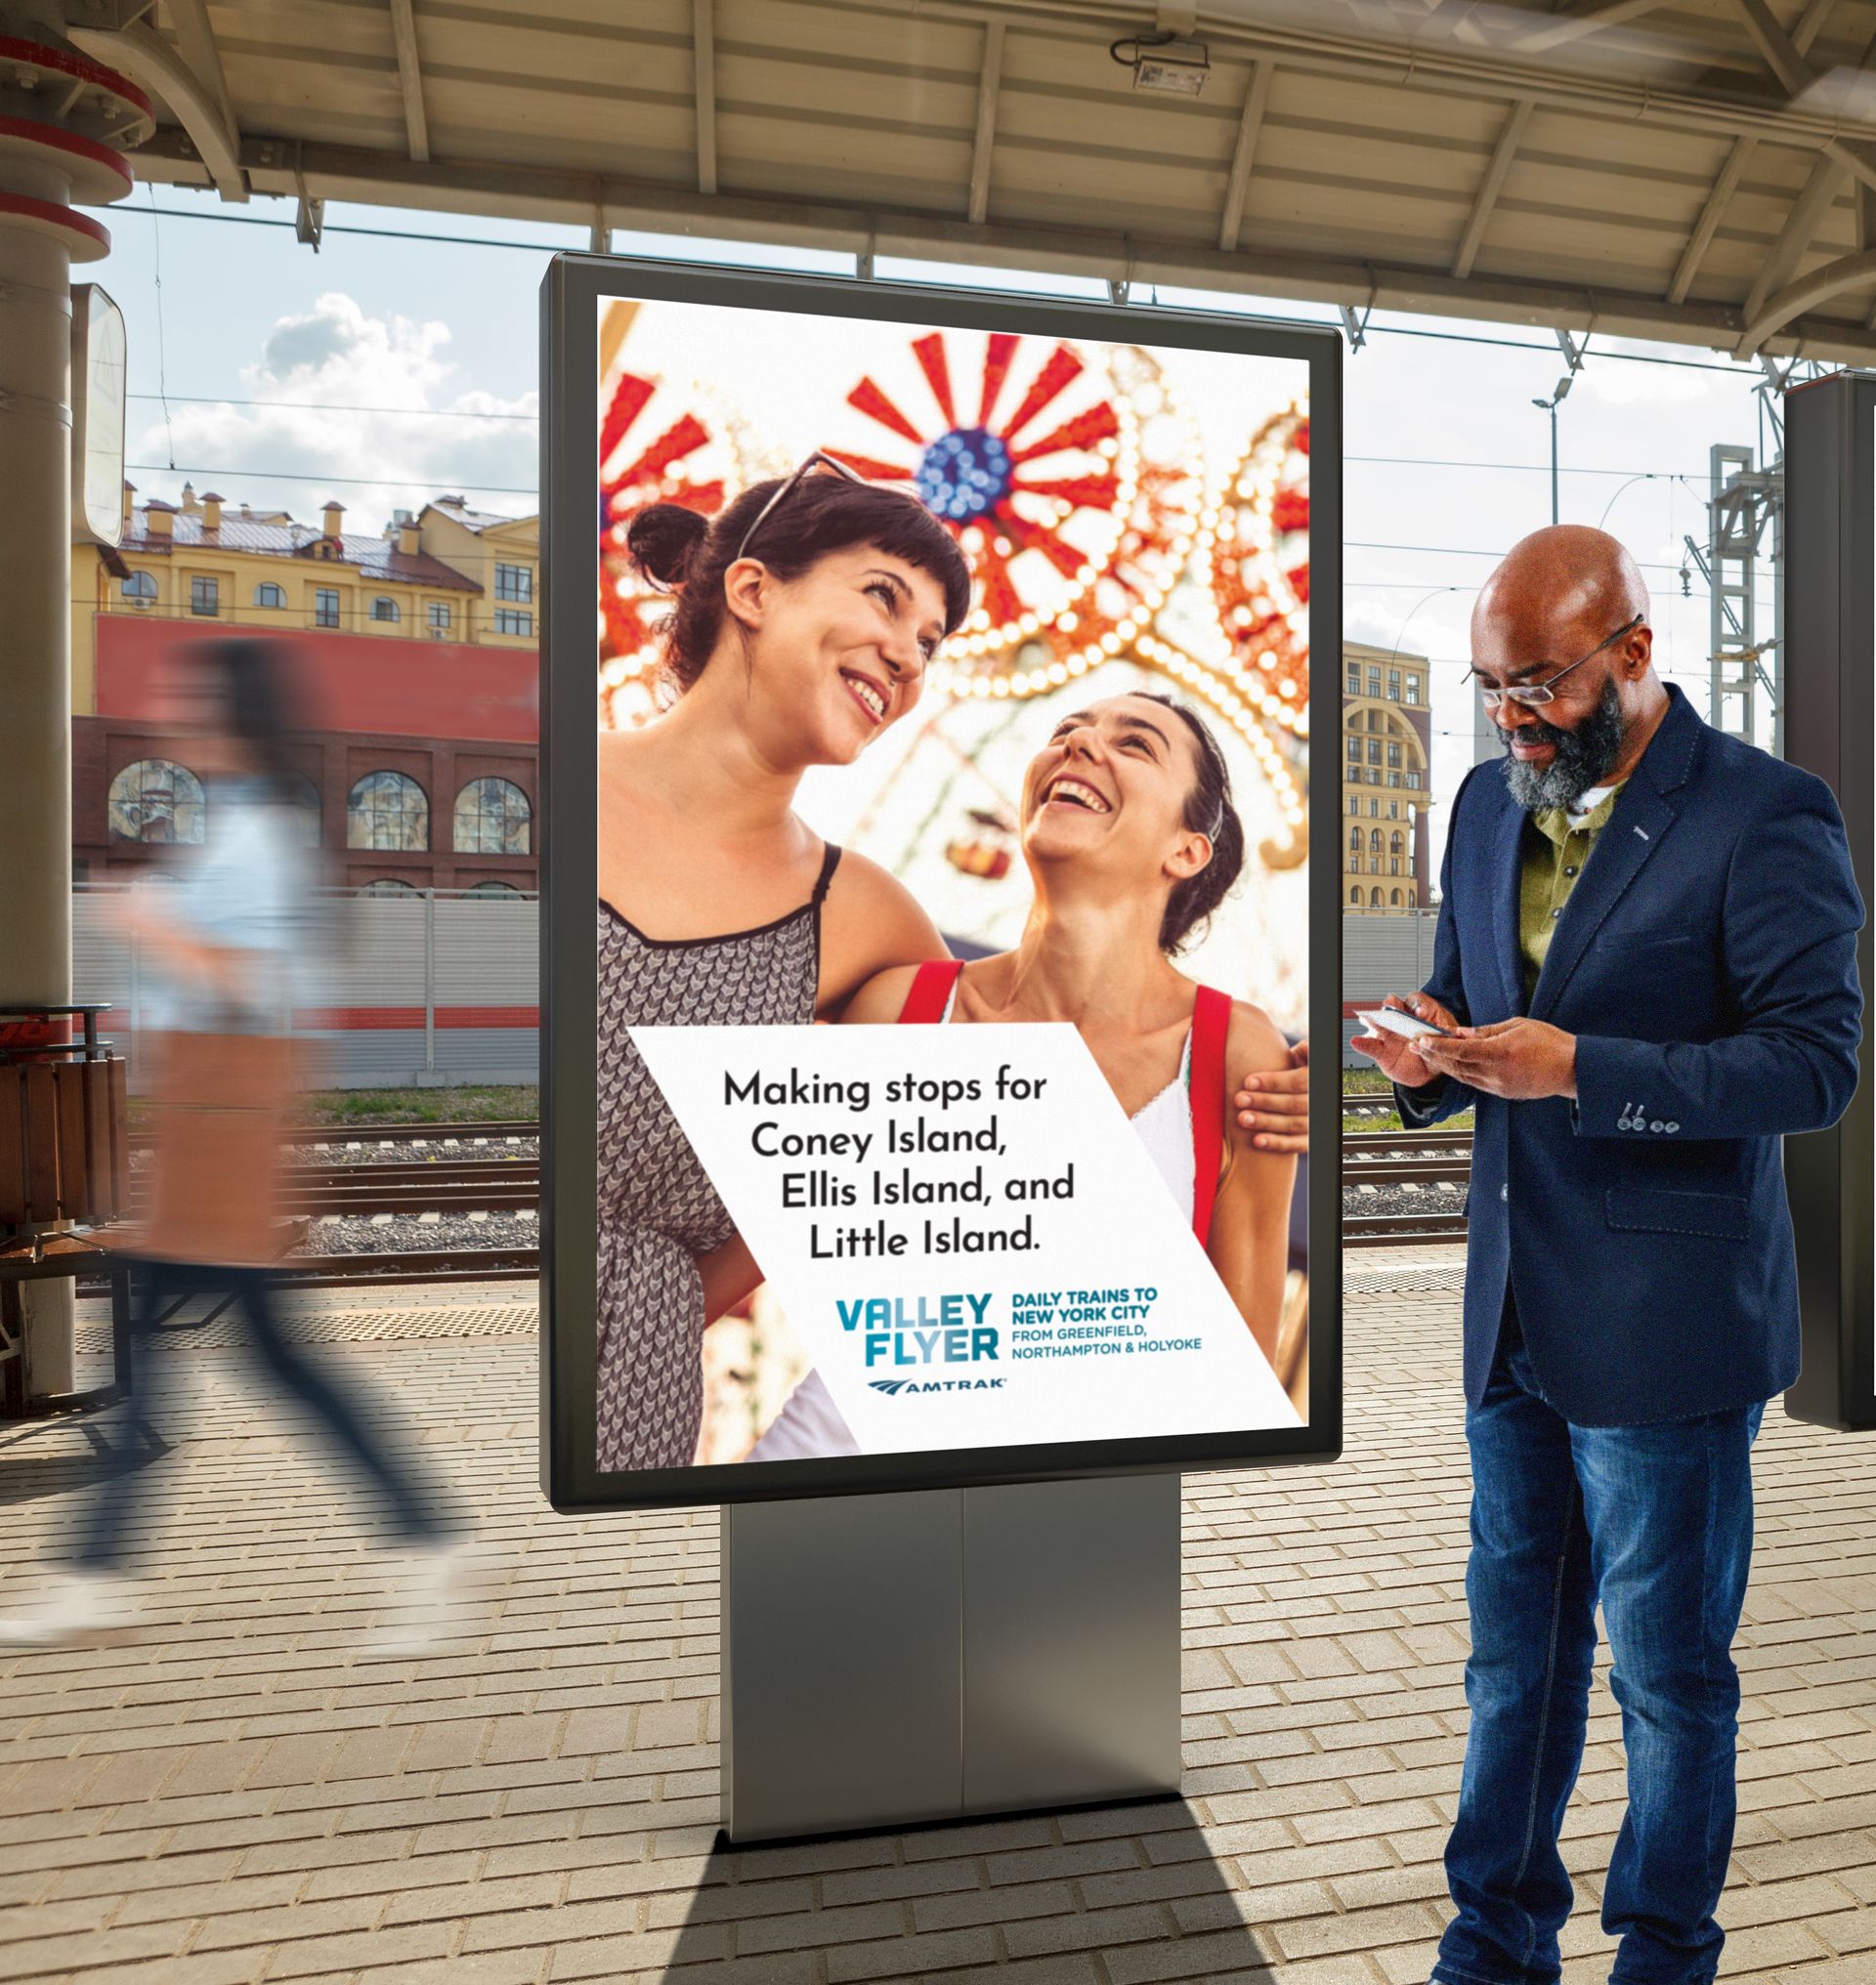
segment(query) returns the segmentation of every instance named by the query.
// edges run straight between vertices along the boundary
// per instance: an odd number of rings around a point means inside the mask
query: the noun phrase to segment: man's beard
[[[1574,730],[1557,729],[1539,719],[1514,733],[1501,729],[1500,741],[1506,752],[1505,778],[1514,800],[1526,812],[1572,808],[1585,792],[1602,782],[1619,758],[1626,727],[1617,688],[1612,678],[1606,684],[1595,711]],[[1514,736],[1551,743],[1556,747],[1553,759],[1544,770],[1511,756],[1510,747]]]

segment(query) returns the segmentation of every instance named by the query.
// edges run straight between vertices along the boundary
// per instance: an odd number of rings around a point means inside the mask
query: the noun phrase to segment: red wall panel
[[[538,730],[538,665],[536,652],[403,637],[369,636],[323,630],[277,635],[271,630],[101,612],[96,617],[98,715],[152,721],[160,712],[157,688],[164,654],[224,632],[277,639],[290,644],[303,664],[304,724],[307,729],[408,737],[535,743]]]

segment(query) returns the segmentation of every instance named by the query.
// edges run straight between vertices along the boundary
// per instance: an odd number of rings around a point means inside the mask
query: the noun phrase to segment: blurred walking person
[[[354,1400],[283,1331],[276,1297],[277,1263],[288,1241],[279,1187],[295,1082],[292,1014],[308,955],[317,949],[317,851],[306,846],[302,811],[291,802],[292,652],[280,643],[241,639],[191,645],[165,684],[170,716],[191,728],[187,753],[207,785],[206,842],[175,862],[168,883],[136,888],[127,918],[139,951],[144,1024],[139,1039],[155,1131],[146,1218],[122,1246],[143,1264],[134,1326],[132,1415],[146,1451],[126,1447],[87,1512],[77,1557],[25,1619],[0,1622],[0,1642],[52,1644],[121,1623],[128,1614],[127,1575],[149,1523],[152,1462],[167,1450],[180,1359],[149,1356],[158,1321],[190,1298],[221,1299],[243,1316],[248,1349],[266,1375],[309,1413],[341,1459],[383,1499],[389,1536],[417,1558],[402,1590],[400,1652],[415,1650],[427,1616],[439,1614],[456,1554],[447,1526],[412,1469],[368,1434]]]

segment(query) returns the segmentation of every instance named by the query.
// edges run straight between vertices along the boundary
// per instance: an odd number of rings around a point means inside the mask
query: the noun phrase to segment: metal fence
[[[1437,910],[1379,915],[1343,914],[1343,1004],[1377,1002],[1387,994],[1415,991],[1431,976]],[[1342,1026],[1343,1064],[1348,1067],[1372,1067],[1346,1047],[1359,1024],[1345,1014]]]
[[[534,1083],[538,1076],[538,900],[533,894],[414,891],[379,896],[342,891],[322,892],[318,955],[310,959],[292,1031],[321,1048],[320,1084],[335,1087],[419,1086],[471,1083]],[[73,893],[74,999],[112,1002],[111,1032],[130,1054],[132,1086],[136,1086],[141,963],[115,910],[124,891],[115,885],[83,885]],[[1343,916],[1343,1006],[1418,988],[1431,973],[1436,911]],[[1341,1035],[1344,1066],[1365,1066],[1345,1046],[1357,1024],[1344,1016]]]
[[[295,1035],[317,1045],[320,1085],[345,1088],[487,1083],[533,1083],[538,1079],[537,898],[528,892],[410,891],[388,895],[319,891],[294,1010],[281,1016]],[[73,893],[73,997],[112,1003],[109,1031],[130,1055],[132,1087],[139,1081],[137,1037],[144,1021],[144,964],[119,913],[124,891],[115,885],[83,885]]]

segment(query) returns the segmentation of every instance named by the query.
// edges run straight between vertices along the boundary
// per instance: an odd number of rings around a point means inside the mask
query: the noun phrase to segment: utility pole
[[[1567,374],[1558,381],[1552,397],[1548,399],[1534,399],[1532,404],[1549,412],[1551,450],[1551,521],[1554,527],[1560,521],[1558,480],[1558,451],[1557,407],[1569,394],[1573,381],[1573,374]]]
[[[1710,722],[1727,734],[1758,742],[1758,697],[1763,690],[1769,708],[1769,750],[1782,756],[1783,736],[1782,588],[1783,584],[1784,474],[1781,456],[1760,470],[1751,445],[1715,443],[1710,450],[1710,489],[1707,544],[1684,539],[1690,561],[1708,584],[1710,600]],[[1771,631],[1762,639],[1758,631],[1757,611],[1761,559],[1769,550],[1774,591]]]

